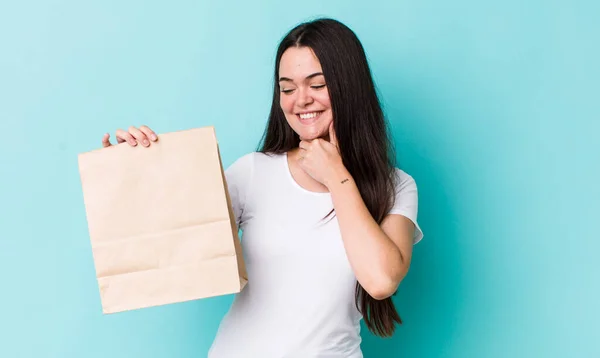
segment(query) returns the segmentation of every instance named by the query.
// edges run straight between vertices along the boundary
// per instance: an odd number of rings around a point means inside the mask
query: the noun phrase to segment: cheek
[[[327,92],[325,91],[322,92],[317,95],[319,96],[315,96],[315,99],[323,106],[327,108],[329,108],[331,107],[330,98]]]
[[[293,113],[294,101],[288,96],[284,96],[280,97],[280,106],[285,114],[288,114]]]

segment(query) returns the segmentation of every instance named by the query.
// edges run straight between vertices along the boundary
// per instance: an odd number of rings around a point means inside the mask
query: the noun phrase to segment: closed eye
[[[282,89],[281,92],[285,94],[290,94],[294,92],[296,90],[294,89]],[[314,85],[310,87],[313,89],[321,89],[325,87],[326,85],[327,84],[324,84],[320,85]]]

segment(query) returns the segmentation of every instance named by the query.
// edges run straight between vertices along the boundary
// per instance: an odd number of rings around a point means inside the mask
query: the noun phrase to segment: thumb
[[[107,147],[111,146],[110,139],[109,141],[110,136],[111,135],[107,133],[103,136],[102,141],[102,143],[103,147]]]

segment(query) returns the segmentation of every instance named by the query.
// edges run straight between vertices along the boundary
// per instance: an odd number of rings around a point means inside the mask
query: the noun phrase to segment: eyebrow
[[[311,74],[307,76],[306,75],[306,79],[309,79],[314,78],[314,77],[323,75],[323,73],[321,72],[317,72],[312,74]],[[280,82],[283,81],[293,82],[293,80],[289,78],[285,77],[281,77],[279,80]]]

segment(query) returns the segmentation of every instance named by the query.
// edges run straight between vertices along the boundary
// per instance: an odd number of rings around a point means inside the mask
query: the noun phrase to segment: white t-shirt
[[[225,173],[238,226],[243,232],[241,241],[248,275],[248,284],[235,298],[228,312],[223,319],[208,355],[209,358],[287,358],[296,357],[361,358],[360,321],[362,317],[355,305],[355,286],[357,281],[346,256],[337,219],[321,221],[333,208],[330,194],[311,192],[301,187],[292,177],[286,155],[267,155],[260,153],[249,153],[234,162]],[[404,215],[415,223],[414,244],[424,236],[417,223],[417,188],[413,178],[398,168],[399,179],[396,204],[391,213]]]

